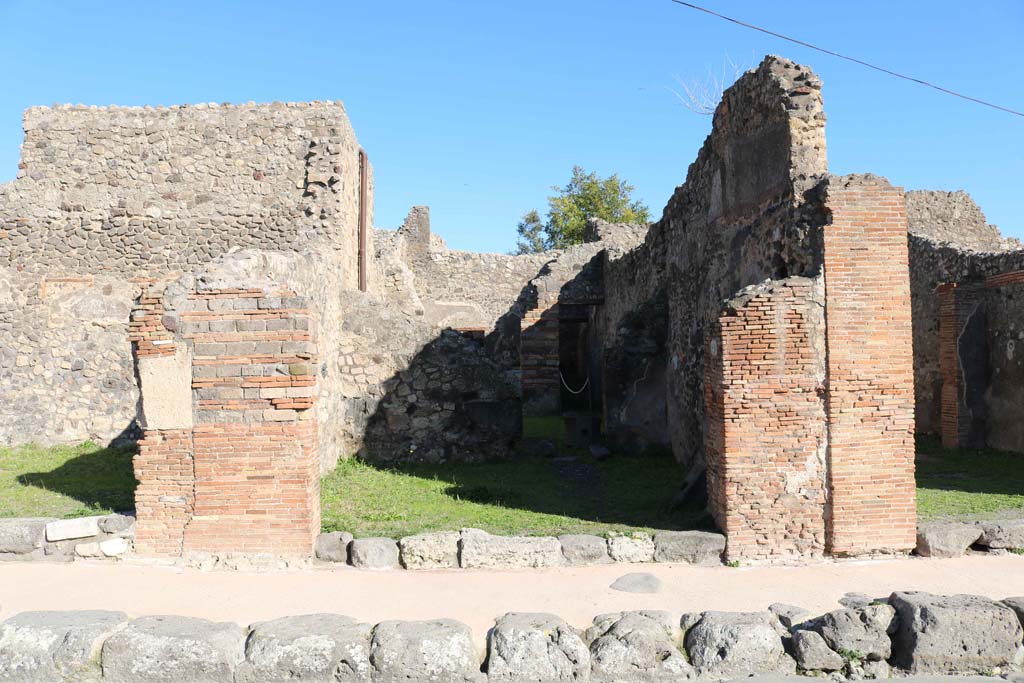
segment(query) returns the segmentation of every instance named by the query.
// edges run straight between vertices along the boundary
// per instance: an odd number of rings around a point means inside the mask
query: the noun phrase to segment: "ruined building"
[[[585,243],[563,251],[517,256],[453,251],[431,230],[428,209],[415,206],[397,231],[373,229],[373,172],[340,103],[125,108],[63,107],[29,109],[18,179],[0,187],[0,443],[138,440],[137,550],[161,555],[208,549],[307,553],[319,526],[319,475],[355,454],[376,463],[504,458],[520,448],[522,416],[597,411],[607,440],[622,454],[669,447],[694,481],[705,471],[710,512],[727,537],[730,559],[769,560],[906,551],[915,544],[914,432],[937,433],[950,446],[1024,449],[1024,290],[1024,249],[999,234],[963,193],[908,192],[872,175],[829,176],[820,80],[805,67],[771,56],[725,92],[712,131],[658,221],[645,227],[592,222]]]

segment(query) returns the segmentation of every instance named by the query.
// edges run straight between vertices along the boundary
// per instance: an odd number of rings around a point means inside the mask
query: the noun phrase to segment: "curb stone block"
[[[962,556],[982,535],[982,529],[975,524],[957,523],[927,523],[919,525],[917,532],[917,543],[915,553],[923,557],[946,558]]]
[[[130,546],[129,542],[126,538],[115,537],[99,542],[98,547],[103,557],[119,557],[125,554],[128,550]]]
[[[670,612],[659,610],[638,610],[632,611],[616,612],[601,614],[594,618],[591,626],[583,633],[584,642],[591,643],[606,631],[617,621],[626,615],[632,614],[641,616],[654,622],[661,626],[669,638],[674,642],[678,642],[683,634],[678,621]]]
[[[876,661],[888,659],[891,655],[892,647],[890,636],[896,629],[895,609],[887,604],[877,604],[858,608],[832,611],[816,619],[816,629],[831,649],[837,651],[843,650],[862,653],[867,660]]]
[[[245,646],[245,659],[236,672],[235,683],[275,683],[286,680],[314,681],[328,683],[366,683],[370,677],[369,657],[371,626],[341,615],[327,614],[315,614],[287,617],[251,625]]]
[[[607,541],[603,538],[593,535],[575,534],[559,535],[558,540],[561,545],[563,557],[569,566],[583,566],[609,564],[612,560],[608,553]]]
[[[80,543],[74,546],[75,555],[85,558],[96,558],[104,556],[102,551],[98,542],[88,542],[86,543]]]
[[[561,544],[553,537],[496,536],[478,529],[467,528],[462,530],[459,543],[460,566],[464,568],[507,569],[532,568],[563,566],[565,562],[562,552]]]
[[[685,562],[690,564],[706,566],[716,566],[722,564],[722,558],[726,545],[726,537],[721,534],[702,531],[662,531],[654,534],[653,540],[655,547],[654,560],[658,562]]]
[[[508,613],[497,620],[488,637],[488,681],[549,683],[568,681],[583,683],[589,681],[591,666],[590,651],[579,634],[560,618],[554,615],[541,613]]]
[[[426,569],[459,568],[459,546],[460,534],[456,532],[421,533],[399,539],[400,560],[403,567],[407,569]]]
[[[85,538],[96,536],[100,534],[99,523],[101,516],[94,516],[71,519],[52,521],[46,524],[46,540],[50,542],[70,539]]]
[[[775,616],[765,612],[734,613],[710,611],[704,612],[700,620],[686,632],[685,645],[691,664],[695,666],[700,676],[716,678],[738,678],[763,673],[794,674],[797,664],[785,651],[782,638],[777,629],[781,628]]]
[[[815,631],[797,630],[793,634],[793,648],[798,665],[805,671],[838,671],[844,668],[846,661],[842,656],[830,649],[822,636]]]
[[[160,682],[221,683],[233,683],[235,671],[244,659],[244,631],[234,623],[216,623],[190,617],[172,616],[149,616],[133,620],[127,626],[110,637],[103,646],[102,653],[103,680],[118,683]]]
[[[592,668],[591,679],[596,682],[686,680],[696,677],[696,672],[675,644],[663,621],[635,612],[627,612],[610,622],[606,621],[599,626],[595,618],[595,633],[588,629],[588,635],[592,635],[590,649]]]
[[[1024,625],[1024,597],[1013,597],[1004,599],[1000,602],[1014,611],[1023,625]]]
[[[397,683],[411,681],[428,681],[432,683],[451,683],[478,682],[483,680],[469,627],[456,620],[441,620],[414,622],[388,621],[378,624],[373,630],[370,648],[371,682],[376,683]]]
[[[316,558],[326,561],[332,562],[347,563],[349,558],[349,547],[353,539],[352,533],[344,532],[331,532],[327,533],[322,533],[317,536],[315,543],[315,554]]]
[[[134,515],[116,513],[101,518],[98,524],[101,531],[111,534],[119,534],[128,531],[135,525],[136,519]]]
[[[768,607],[768,611],[775,615],[786,629],[790,629],[806,620],[810,615],[809,611],[801,607],[779,603],[774,603]]]
[[[921,592],[896,592],[890,598],[890,604],[896,609],[899,625],[893,637],[893,663],[911,673],[940,674],[983,673],[1013,664],[1020,664],[1022,639],[1024,634],[1020,620],[1011,608],[983,597],[970,595],[939,596]]]
[[[105,639],[129,619],[123,612],[97,611],[59,611],[23,612],[0,624],[0,680],[12,680],[29,682],[52,683],[59,681],[91,681],[100,679],[99,653]]]
[[[397,543],[391,538],[362,538],[353,540],[349,547],[349,559],[352,566],[360,568],[377,570],[394,569],[399,566],[399,552]]]
[[[636,534],[626,535],[618,534],[609,536],[608,541],[608,548],[610,556],[617,562],[624,563],[647,563],[654,561],[655,547],[653,539],[645,534]]]
[[[987,547],[995,549],[1024,549],[1024,519],[1017,520],[1006,520],[980,523],[982,533],[978,543]]]
[[[16,519],[0,519],[0,553],[25,554],[43,547],[46,525],[53,520],[47,518],[20,518]]]

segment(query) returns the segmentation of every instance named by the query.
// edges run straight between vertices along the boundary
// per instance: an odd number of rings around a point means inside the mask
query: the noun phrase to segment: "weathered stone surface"
[[[608,552],[607,540],[598,536],[578,534],[571,534],[558,537],[566,563],[571,566],[584,566],[600,564],[607,564],[612,562]]]
[[[103,680],[118,683],[138,683],[142,681],[157,681],[201,683],[232,683],[237,667],[244,661],[244,632],[238,625],[229,623],[216,623],[194,618],[175,616],[150,616],[133,620],[124,628],[107,639],[102,649]]]
[[[793,634],[793,648],[798,666],[805,671],[837,671],[843,668],[845,664],[844,658],[829,648],[822,636],[815,631],[797,630]]]
[[[0,680],[51,683],[58,681],[91,681],[100,679],[99,653],[105,639],[128,619],[124,613],[107,611],[23,612],[0,624]]]
[[[588,629],[592,668],[592,680],[599,682],[608,681],[652,682],[685,680],[695,677],[696,673],[673,641],[664,621],[638,612],[628,612],[611,622],[599,624],[595,618],[596,633]]]
[[[46,540],[51,542],[69,539],[85,538],[100,535],[99,522],[102,518],[98,516],[52,521],[46,524]]]
[[[835,651],[843,650],[862,653],[864,659],[873,660],[888,659],[891,653],[891,645],[890,634],[896,629],[894,608],[886,604],[877,604],[858,608],[833,611],[821,616],[816,622],[816,630],[820,632],[827,644]]]
[[[129,550],[130,544],[127,539],[118,537],[110,538],[98,543],[98,548],[102,556],[107,557],[119,557],[123,555]]]
[[[686,562],[691,564],[712,566],[721,564],[726,542],[725,536],[721,534],[701,531],[662,531],[654,534],[653,540],[655,547],[654,560],[660,562]]]
[[[850,609],[854,609],[867,606],[871,604],[875,601],[872,597],[866,594],[857,592],[847,592],[837,601],[844,607]]]
[[[498,619],[489,636],[488,645],[488,681],[555,683],[562,681],[585,683],[589,680],[591,664],[590,652],[580,635],[560,618],[550,614],[510,613]]]
[[[962,523],[924,523],[918,525],[916,554],[925,557],[945,558],[962,556],[969,547],[979,540],[982,534],[982,530],[974,524]]]
[[[775,615],[784,627],[790,628],[806,620],[810,615],[809,611],[801,607],[779,603],[774,603],[768,607],[768,611]]]
[[[440,532],[438,533],[427,533],[406,537],[399,540],[400,557],[402,566],[408,569],[428,569],[455,568],[459,567],[458,549],[460,536],[459,532]]]
[[[981,522],[982,535],[978,541],[981,545],[997,549],[1024,549],[1024,519]]]
[[[74,546],[75,555],[85,558],[94,558],[103,557],[104,555],[100,547],[100,543],[93,541],[89,542],[79,543]]]
[[[115,513],[101,518],[98,523],[100,530],[105,533],[114,534],[120,534],[130,530],[136,522],[135,514],[125,514]]]
[[[685,645],[691,662],[702,677],[717,678],[738,678],[760,673],[794,673],[795,661],[786,654],[781,637],[777,630],[777,619],[771,614],[760,612],[734,613],[712,611],[703,613],[702,617],[685,635]]]
[[[615,534],[608,537],[608,548],[610,556],[617,562],[628,563],[642,563],[654,561],[655,546],[653,539],[645,534],[633,534],[629,535]]]
[[[555,537],[535,537],[495,536],[478,529],[463,529],[459,543],[460,566],[464,568],[490,568],[495,569],[547,567],[563,565],[565,561],[562,555],[561,546]]]
[[[1019,662],[1021,658],[1022,628],[1020,621],[1011,608],[983,597],[968,595],[938,596],[922,592],[896,592],[890,598],[890,604],[897,610],[898,628],[893,636],[893,663],[913,673],[981,673]]]
[[[236,683],[275,683],[286,680],[356,683],[363,683],[370,680],[370,664],[369,659],[371,626],[344,616],[329,614],[310,615],[286,617],[253,625],[246,641],[244,662],[240,665],[236,674]]]
[[[344,532],[330,532],[318,534],[315,543],[315,556],[319,559],[326,561],[344,563],[348,562],[349,546],[353,539],[352,533]]]
[[[626,574],[620,577],[613,582],[610,587],[614,590],[632,593],[656,593],[661,592],[663,585],[660,579],[652,574],[644,572]]]
[[[399,552],[397,543],[393,540],[388,538],[360,538],[352,541],[349,547],[349,560],[353,567],[378,570],[393,569],[399,567]]]
[[[406,622],[390,621],[379,624],[373,629],[370,652],[371,675],[373,683],[397,683],[405,681],[440,683],[462,683],[468,681],[479,681],[483,679],[472,642],[470,628],[461,623],[450,619],[424,622]]]
[[[1017,615],[1020,621],[1024,624],[1024,596],[1020,597],[1015,597],[1007,598],[1001,601],[1000,602],[1014,611]]]
[[[45,527],[50,520],[46,518],[20,518],[18,519],[0,519],[0,553],[11,553],[22,554],[31,552],[42,547],[45,537]]]

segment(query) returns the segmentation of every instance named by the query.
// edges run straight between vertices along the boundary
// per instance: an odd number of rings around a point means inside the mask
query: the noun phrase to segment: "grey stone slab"
[[[149,616],[133,620],[124,628],[106,640],[102,650],[103,680],[118,683],[162,682],[179,683],[184,680],[193,683],[233,683],[235,671],[244,659],[245,634],[237,624],[217,623],[195,618],[175,616]]]
[[[940,558],[959,557],[982,536],[982,529],[972,523],[954,523],[923,523],[918,526],[917,533],[917,543],[915,551],[919,556]]]
[[[349,547],[353,539],[352,533],[344,532],[330,532],[318,534],[315,543],[315,556],[319,559],[330,562],[347,563],[349,558]]]
[[[663,619],[654,618],[638,612],[628,612],[605,624],[595,633],[588,632],[590,643],[592,681],[600,682],[628,681],[642,683],[647,682],[687,680],[696,677],[696,672],[673,640],[671,631],[667,629]]]
[[[820,633],[831,649],[838,651],[859,652],[866,660],[887,660],[891,654],[891,641],[890,636],[896,628],[894,608],[887,604],[872,604],[864,607],[832,611],[816,619],[816,630]]]
[[[478,529],[462,529],[459,545],[460,566],[464,568],[503,569],[532,568],[562,566],[565,562],[560,544],[556,538],[548,537],[496,536]]]
[[[46,524],[46,540],[51,542],[69,539],[89,538],[100,534],[99,522],[103,517],[97,516],[52,521]]]
[[[400,558],[402,566],[407,569],[443,569],[459,567],[459,541],[461,536],[459,532],[436,532],[419,534],[402,538],[399,542]]]
[[[58,681],[95,681],[100,679],[99,655],[104,642],[116,629],[129,621],[123,612],[102,611],[51,611],[47,612],[23,612],[0,624],[0,680],[51,683]]]
[[[444,619],[420,622],[388,621],[379,624],[373,629],[370,651],[371,679],[374,683],[448,683],[481,682],[483,677],[469,627],[457,621]]]
[[[608,553],[607,542],[604,538],[592,535],[576,534],[558,536],[558,540],[561,545],[563,557],[569,566],[586,566],[612,563],[612,559]]]
[[[702,677],[719,678],[738,677],[761,673],[795,673],[795,662],[785,651],[776,616],[766,612],[729,613],[709,611],[702,614],[701,619],[688,630],[685,637],[685,646],[691,663],[695,666]]]
[[[1014,519],[979,523],[983,532],[978,542],[982,545],[996,549],[1024,549],[1024,519]]]
[[[548,683],[567,682],[586,683],[590,679],[591,665],[590,650],[577,632],[557,616],[543,613],[509,613],[498,619],[489,636],[488,647],[488,681],[514,683],[525,682]]]
[[[796,630],[793,634],[793,649],[796,660],[801,669],[808,671],[837,671],[844,668],[846,661],[843,657],[831,649],[820,634],[814,631],[802,630]]]
[[[399,567],[399,551],[397,543],[392,539],[379,537],[354,539],[349,546],[349,560],[353,567],[366,569],[381,570],[394,569]]]
[[[710,566],[720,565],[725,548],[726,540],[724,535],[716,533],[701,531],[662,531],[654,534],[653,540],[655,545],[654,560],[660,562],[684,562],[697,565]]]
[[[341,615],[327,614],[315,614],[286,617],[252,625],[245,646],[245,659],[236,672],[236,683],[274,683],[293,680],[329,683],[364,683],[370,680],[370,664],[369,659],[371,626]]]
[[[48,518],[18,518],[14,519],[0,519],[0,553],[9,553],[18,554],[29,553],[42,547],[45,539],[45,529],[48,522],[53,521]]]
[[[660,579],[652,574],[644,572],[637,572],[623,575],[614,581],[610,586],[613,590],[632,593],[658,593],[662,591],[663,585]]]

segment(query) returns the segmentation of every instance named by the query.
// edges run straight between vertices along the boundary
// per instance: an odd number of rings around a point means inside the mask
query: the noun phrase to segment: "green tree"
[[[546,220],[542,222],[538,210],[532,210],[524,214],[517,228],[518,235],[517,252],[521,254],[563,248],[583,242],[584,229],[588,218],[600,218],[611,222],[640,223],[649,222],[649,210],[643,203],[632,198],[633,186],[622,180],[616,174],[603,178],[578,166],[574,166],[570,182],[563,187],[552,186],[556,194],[548,198],[548,209]]]

